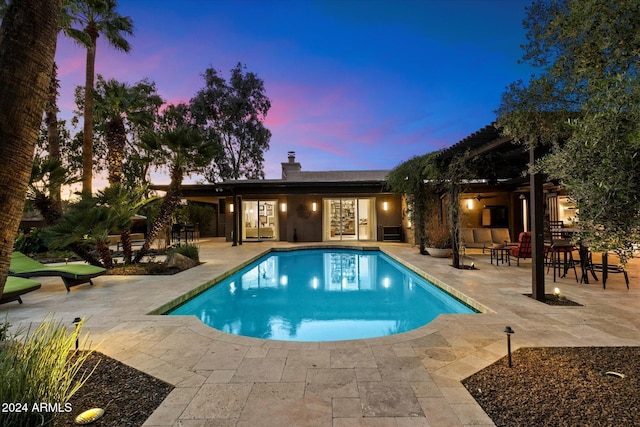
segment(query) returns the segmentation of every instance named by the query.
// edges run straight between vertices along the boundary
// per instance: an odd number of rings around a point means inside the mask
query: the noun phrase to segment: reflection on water
[[[441,313],[469,313],[473,311],[415,274],[403,268],[379,251],[317,250],[300,250],[300,251],[272,253],[239,272],[170,313],[175,315],[196,314],[205,324],[228,333],[270,339],[305,341],[320,341],[365,338],[393,334],[414,329],[428,323]]]

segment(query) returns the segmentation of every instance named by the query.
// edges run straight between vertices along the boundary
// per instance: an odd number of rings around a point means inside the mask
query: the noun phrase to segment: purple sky
[[[304,170],[390,169],[411,157],[449,146],[495,120],[495,110],[505,87],[515,79],[527,79],[533,70],[517,63],[525,37],[521,24],[529,0],[376,0],[367,1],[223,0],[164,1],[160,0],[119,0],[118,13],[132,17],[135,26],[130,55],[118,52],[98,39],[96,73],[133,84],[146,77],[156,82],[160,95],[169,102],[188,101],[204,84],[201,74],[209,67],[220,70],[225,79],[238,61],[264,80],[267,95],[273,103],[265,124],[273,133],[265,164],[266,178],[280,178],[280,166],[288,151],[294,151]],[[74,108],[73,93],[75,86],[84,84],[85,51],[61,35],[56,56],[61,81],[60,116],[69,119]],[[168,182],[167,178],[157,177],[156,183]]]

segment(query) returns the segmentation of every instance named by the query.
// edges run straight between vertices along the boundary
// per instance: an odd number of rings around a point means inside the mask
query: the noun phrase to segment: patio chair
[[[531,232],[520,232],[518,239],[518,245],[510,248],[510,257],[515,257],[519,267],[519,258],[531,258]]]
[[[578,283],[578,277],[573,254],[577,249],[571,240],[571,236],[565,231],[564,221],[548,221],[548,229],[545,230],[545,264],[547,267],[547,273],[551,267],[554,273],[553,280],[556,281],[556,277],[565,277],[570,269],[573,269],[576,280]]]
[[[21,296],[25,294],[36,290],[40,288],[41,284],[35,281],[23,278],[8,276],[6,282],[2,295],[0,298],[0,304],[9,303],[7,302],[17,301],[22,304]]]
[[[85,283],[93,285],[92,278],[102,275],[107,271],[104,268],[91,265],[81,264],[71,264],[55,266],[46,265],[32,259],[20,252],[13,251],[9,271],[10,275],[23,278],[38,277],[60,277],[63,281],[68,293],[70,291],[70,287]]]

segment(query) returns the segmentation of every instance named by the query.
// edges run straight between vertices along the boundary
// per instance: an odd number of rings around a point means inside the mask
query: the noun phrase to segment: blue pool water
[[[269,253],[263,257],[172,311],[169,315],[194,315],[207,325],[231,334],[267,339],[294,341],[325,341],[370,338],[405,332],[423,326],[442,313],[474,313],[475,311],[379,251],[311,249]]]

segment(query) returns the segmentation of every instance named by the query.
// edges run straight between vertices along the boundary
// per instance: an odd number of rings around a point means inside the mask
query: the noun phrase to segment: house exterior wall
[[[313,242],[322,241],[322,220],[323,216],[322,197],[317,195],[289,195],[287,198],[288,202],[287,205],[288,209],[286,229],[286,235],[280,240],[285,240],[291,242]],[[312,212],[312,203],[316,203],[316,211]]]
[[[242,201],[261,200],[278,200],[278,234],[276,240],[292,242],[322,242],[323,238],[324,199],[351,198],[375,198],[375,208],[376,234],[381,226],[401,226],[403,222],[402,209],[402,196],[390,193],[365,193],[357,194],[329,193],[327,194],[307,194],[271,195],[267,194],[253,195],[242,195]],[[233,241],[234,215],[238,215],[238,201],[231,197],[227,197],[225,205],[226,241]],[[286,210],[284,213],[281,208],[282,204],[286,204]],[[313,203],[316,203],[316,212],[313,211]],[[387,202],[387,210],[384,209],[384,202]],[[234,204],[234,213],[229,207]],[[405,235],[402,241],[407,241]]]

